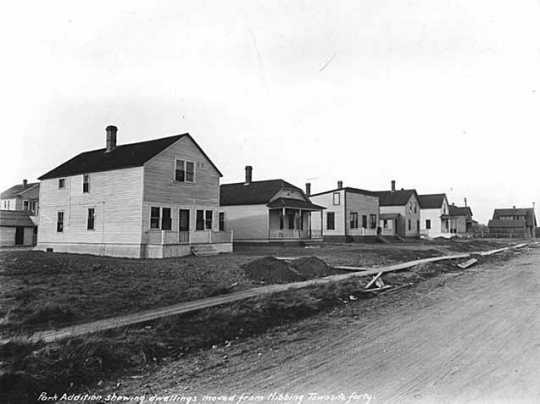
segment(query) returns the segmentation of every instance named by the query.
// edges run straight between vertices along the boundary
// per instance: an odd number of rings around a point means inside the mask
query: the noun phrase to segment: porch
[[[208,252],[211,245],[211,251],[217,253],[232,252],[233,232],[205,230],[197,231],[148,230],[143,235],[143,249],[145,258],[160,258],[191,255],[197,247],[206,246],[204,251]]]
[[[311,212],[320,212],[322,222],[322,207],[315,205],[310,202],[301,200],[280,198],[267,204],[269,208],[268,213],[269,222],[268,223],[268,237],[269,241],[289,241],[312,240],[322,240],[322,229],[313,230],[311,224]]]

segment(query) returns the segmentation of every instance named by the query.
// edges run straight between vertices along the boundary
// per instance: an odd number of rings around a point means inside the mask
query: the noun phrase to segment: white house
[[[387,191],[376,191],[375,193],[379,198],[380,213],[379,220],[382,235],[390,236],[415,237],[419,237],[420,217],[420,209],[417,192],[413,189],[406,189],[396,190],[395,181],[391,181],[391,190]]]
[[[234,235],[234,241],[240,243],[305,242],[311,240],[323,240],[320,231],[314,231],[312,227],[312,212],[319,212],[319,222],[323,207],[312,204],[301,189],[281,179],[258,181],[252,181],[252,166],[246,166],[245,182],[227,184],[221,185],[220,206],[225,215],[227,230],[232,230]]]
[[[449,222],[449,204],[446,195],[444,194],[429,194],[419,195],[420,209],[420,232],[421,236],[433,238],[434,237],[451,237]]]
[[[181,256],[204,250],[208,252],[232,252],[232,235],[224,231],[223,216],[219,209],[219,181],[222,174],[191,136],[184,134],[147,141],[116,146],[117,127],[109,126],[106,130],[106,148],[81,153],[40,177],[40,224],[37,249],[59,252],[85,253],[114,256],[159,258],[170,256]]]
[[[317,220],[318,213],[312,213],[312,229],[318,232],[322,230],[324,241],[360,241],[376,237],[379,220],[379,198],[374,192],[352,187],[343,187],[342,181],[338,181],[336,189],[310,194],[311,188],[310,183],[306,184],[306,192],[313,203],[325,208],[322,221]]]

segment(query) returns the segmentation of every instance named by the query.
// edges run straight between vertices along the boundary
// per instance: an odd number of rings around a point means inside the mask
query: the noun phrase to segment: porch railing
[[[144,238],[146,244],[168,245],[175,244],[201,244],[224,243],[232,242],[233,238],[233,232],[204,230],[202,231],[180,231],[182,232],[163,230],[152,230],[146,232]]]
[[[269,235],[270,239],[294,239],[303,240],[313,238],[310,235],[309,231],[305,230],[289,229],[281,229],[279,230],[271,230]]]

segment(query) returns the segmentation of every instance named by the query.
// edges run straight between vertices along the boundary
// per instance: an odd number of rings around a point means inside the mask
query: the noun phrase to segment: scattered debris
[[[460,268],[463,269],[469,268],[470,267],[478,262],[478,259],[474,258],[472,258],[462,263],[456,265]]]

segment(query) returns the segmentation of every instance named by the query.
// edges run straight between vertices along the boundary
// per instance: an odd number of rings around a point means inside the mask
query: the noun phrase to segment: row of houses
[[[473,224],[471,208],[450,205],[445,194],[419,195],[415,189],[397,189],[393,180],[389,190],[371,191],[345,186],[338,180],[337,188],[312,194],[310,183],[304,190],[282,179],[253,181],[253,168],[247,165],[243,182],[220,185],[221,172],[194,139],[188,133],[142,142],[117,145],[117,127],[107,126],[105,148],[81,153],[39,177],[40,182],[12,187],[1,195],[0,229],[2,245],[35,243],[39,250],[133,257],[164,257],[232,251],[233,242],[250,243],[313,241],[352,241],[380,237],[443,237],[470,232]]]

